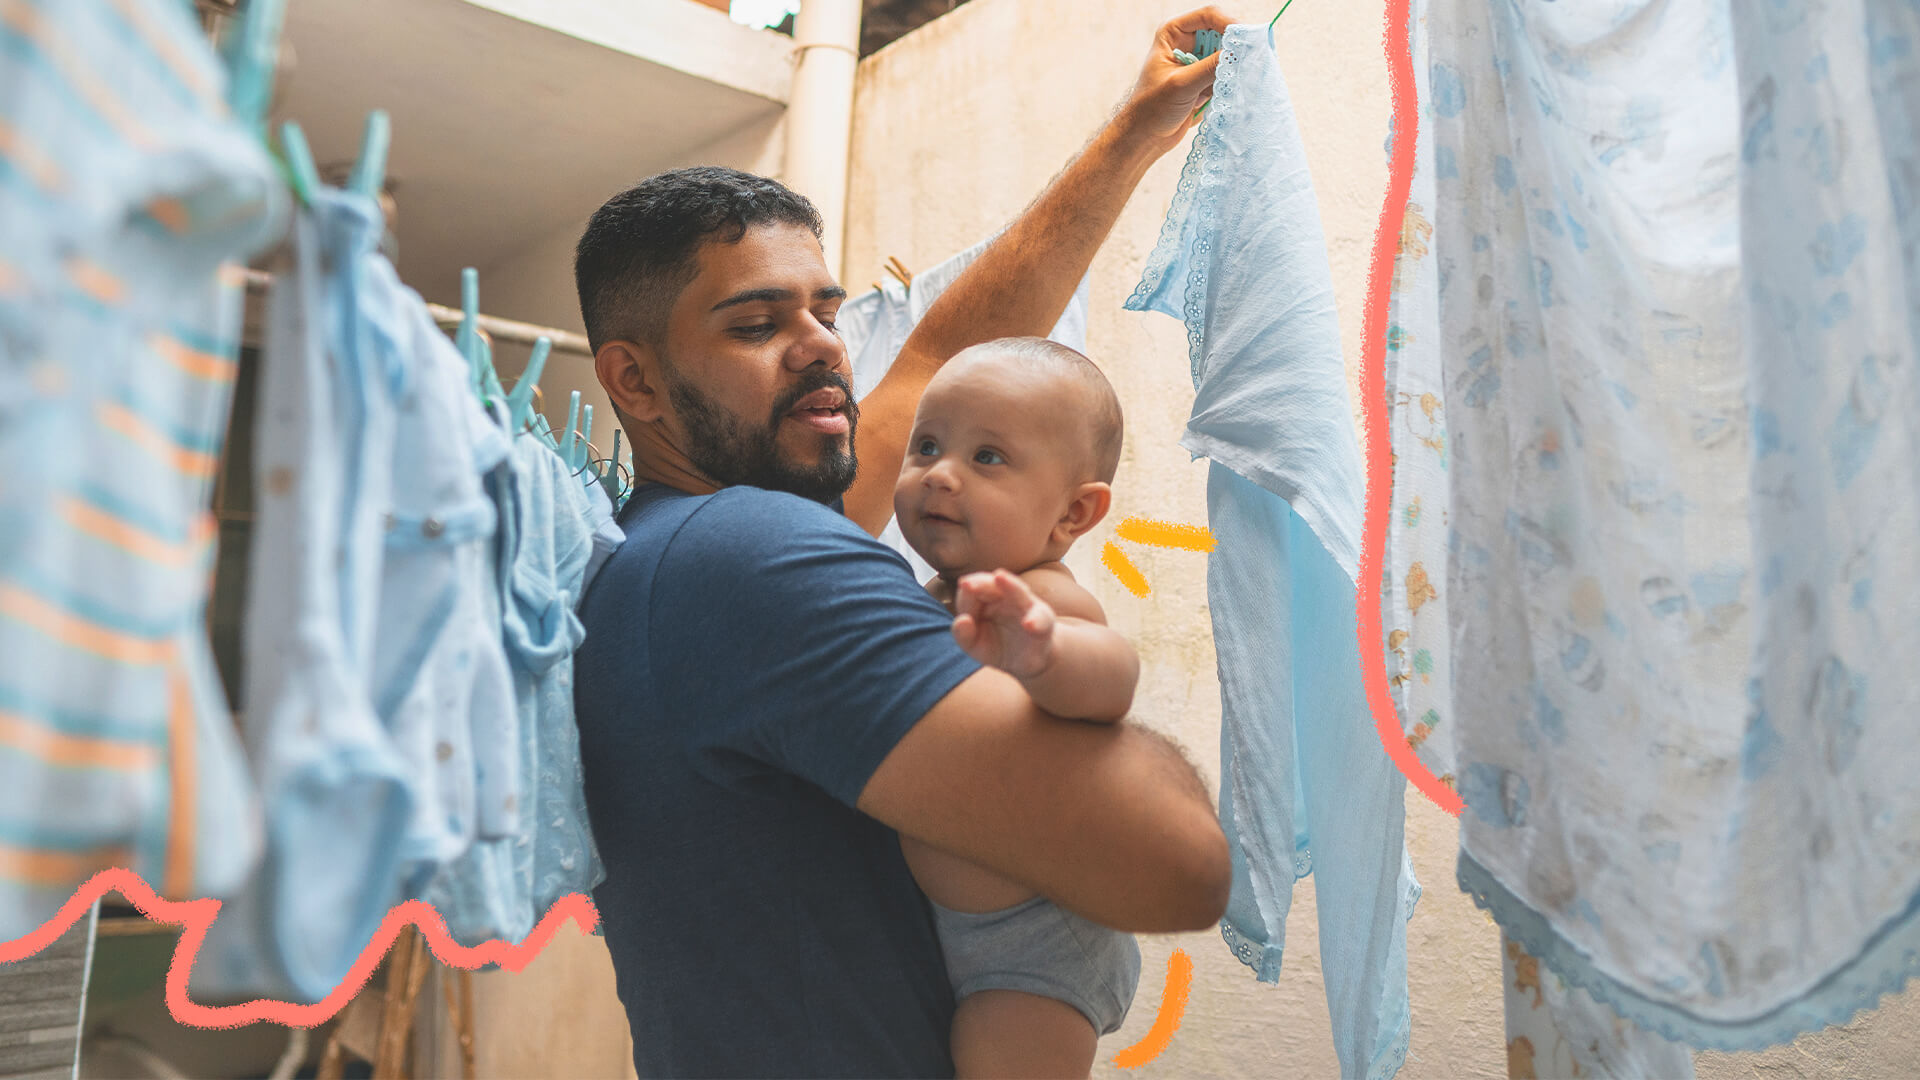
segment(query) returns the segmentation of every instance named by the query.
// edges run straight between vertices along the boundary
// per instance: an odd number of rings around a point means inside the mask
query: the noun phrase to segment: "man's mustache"
[[[842,407],[851,426],[858,424],[859,410],[851,384],[844,376],[834,372],[822,372],[804,376],[801,381],[778,399],[770,417],[770,423],[775,426],[792,411],[793,407],[803,398],[824,388],[833,387],[840,389],[845,399]]]

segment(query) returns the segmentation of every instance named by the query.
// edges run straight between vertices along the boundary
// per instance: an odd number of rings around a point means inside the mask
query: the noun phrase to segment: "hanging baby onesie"
[[[169,0],[9,0],[0,6],[0,404],[0,747],[0,941],[37,928],[96,870],[125,866],[172,899],[225,895],[238,886],[259,850],[258,812],[207,643],[204,616],[214,529],[208,510],[235,368],[243,297],[232,265],[272,241],[284,220],[284,195],[257,140],[227,113],[224,72],[185,7]]]
[[[501,621],[515,683],[515,705],[521,721],[520,764],[532,797],[521,804],[519,836],[479,842],[439,875],[422,895],[445,917],[450,934],[462,944],[476,945],[492,938],[518,944],[558,898],[575,893],[587,894],[604,876],[585,813],[582,767],[573,710],[572,657],[586,634],[574,611],[595,546],[593,500],[605,501],[597,485],[590,491],[543,440],[525,434],[516,439],[509,466],[495,471],[488,481],[500,510]]]
[[[1915,100],[1920,100],[1920,12],[1901,2],[1674,5],[1633,0],[1533,6],[1433,0],[1430,84],[1439,203],[1434,218],[1449,436],[1451,560],[1447,576],[1462,833],[1461,882],[1532,956],[1648,1029],[1702,1047],[1753,1049],[1847,1018],[1905,980],[1919,945],[1920,745],[1908,733],[1920,692],[1898,660],[1920,645],[1910,568],[1920,544],[1920,450],[1909,418],[1919,406]]]
[[[1404,780],[1380,746],[1360,680],[1354,591],[1363,489],[1324,237],[1304,154],[1272,43],[1263,26],[1233,26],[1223,41],[1210,112],[1198,131],[1160,240],[1127,307],[1173,314],[1187,325],[1196,397],[1183,446],[1211,460],[1207,504],[1217,547],[1209,559],[1208,584],[1223,701],[1221,814],[1232,852],[1234,883],[1222,934],[1262,982],[1277,982],[1293,883],[1310,871],[1316,876],[1322,968],[1343,1076],[1391,1077],[1405,1058],[1409,1034],[1404,930],[1419,892],[1404,845]]]
[[[406,358],[407,383],[398,390],[392,473],[392,505],[388,517],[372,680],[375,705],[411,766],[418,794],[405,845],[414,867],[407,893],[412,895],[482,834],[474,737],[477,730],[514,730],[512,684],[497,621],[484,618],[487,592],[498,590],[488,564],[496,527],[496,511],[481,479],[499,465],[509,449],[505,433],[483,412],[470,386],[467,361],[435,323],[415,292],[403,288],[392,301],[403,310],[398,353]],[[491,808],[497,826],[510,810],[502,805]],[[488,749],[511,756],[516,741]]]
[[[846,344],[853,369],[856,400],[861,398],[882,380],[910,333],[937,298],[997,239],[998,234],[913,276],[911,288],[903,289],[892,283],[847,302],[836,326]],[[1085,351],[1086,343],[1088,281],[1084,277],[1049,337],[1076,350]],[[896,522],[890,520],[878,539],[905,557],[918,580],[925,582],[935,576],[935,571],[907,543]]]
[[[379,207],[364,197],[324,188],[314,193],[312,209],[297,213],[290,251],[277,268],[267,316],[269,341],[262,357],[252,471],[257,489],[244,631],[245,737],[265,803],[267,835],[263,858],[246,891],[224,904],[193,969],[195,990],[216,994],[262,994],[282,1000],[319,1001],[344,978],[393,903],[414,796],[406,763],[374,709],[368,683],[373,617],[378,598],[394,424],[389,389],[399,359],[363,329],[363,278],[387,264],[375,252],[382,225]]]

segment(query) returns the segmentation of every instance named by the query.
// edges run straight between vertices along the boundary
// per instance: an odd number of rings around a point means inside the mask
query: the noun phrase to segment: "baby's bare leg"
[[[1096,1055],[1098,1038],[1093,1026],[1077,1009],[1056,999],[1012,990],[986,990],[968,996],[959,1003],[952,1028],[951,1047],[958,1080],[1084,1080],[1089,1076]]]
[[[1032,891],[993,872],[956,856],[903,836],[900,840],[902,852],[921,890],[935,903],[954,911],[976,913],[997,911],[1024,902],[1035,895]]]
[[[1097,1033],[1078,1009],[1052,998],[1010,990],[989,990],[968,995],[958,1005],[951,1032],[951,1050],[959,1079],[988,1078],[1055,1080],[1068,1076],[1081,1080],[1089,1075],[1096,1051]],[[902,853],[921,888],[932,901],[953,911],[980,913],[996,911],[1025,902],[1035,896],[1031,890],[965,860],[902,836]]]

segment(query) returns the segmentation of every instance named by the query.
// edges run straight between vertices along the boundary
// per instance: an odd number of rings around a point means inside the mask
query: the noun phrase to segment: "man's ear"
[[[613,340],[602,343],[594,355],[597,379],[618,411],[641,423],[650,423],[665,414],[667,405],[665,384],[660,371],[657,352],[652,346],[628,340]]]
[[[1088,482],[1080,485],[1062,516],[1056,524],[1054,532],[1058,540],[1074,540],[1090,531],[1102,521],[1111,509],[1111,486],[1103,482]]]

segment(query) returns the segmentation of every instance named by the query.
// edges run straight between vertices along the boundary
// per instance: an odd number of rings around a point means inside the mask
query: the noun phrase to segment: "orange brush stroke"
[[[1396,766],[1418,790],[1446,812],[1458,816],[1465,806],[1460,798],[1420,762],[1402,731],[1389,689],[1380,603],[1383,555],[1390,512],[1393,471],[1389,429],[1383,415],[1385,397],[1384,358],[1394,265],[1411,186],[1419,121],[1408,27],[1409,0],[1388,0],[1385,45],[1393,108],[1393,137],[1389,185],[1375,237],[1370,266],[1360,374],[1366,472],[1366,503],[1356,602],[1358,640],[1364,686],[1383,746]]]
[[[1150,1030],[1140,1041],[1116,1054],[1111,1062],[1115,1067],[1130,1069],[1142,1066],[1154,1060],[1167,1048],[1182,1022],[1192,983],[1193,963],[1185,951],[1175,948],[1169,958],[1167,981],[1158,1013]]]
[[[1102,550],[1102,564],[1119,579],[1122,584],[1138,597],[1145,597],[1150,591],[1146,580],[1140,571],[1117,545],[1108,540]]]
[[[1207,527],[1165,522],[1129,516],[1119,523],[1116,531],[1120,538],[1152,546],[1211,552],[1215,547],[1215,539]]]
[[[417,899],[393,907],[340,984],[322,1000],[310,1005],[263,999],[232,1006],[206,1006],[193,1003],[186,992],[191,970],[207,932],[219,912],[222,902],[208,898],[177,902],[160,899],[139,874],[125,868],[101,870],[77,889],[55,916],[29,935],[0,944],[0,965],[28,958],[55,942],[87,914],[94,903],[109,892],[118,892],[152,922],[184,926],[167,974],[165,1000],[175,1021],[194,1027],[227,1029],[263,1022],[310,1029],[328,1021],[360,992],[405,925],[417,926],[437,959],[448,966],[470,970],[492,963],[516,974],[533,961],[564,923],[572,920],[583,932],[590,932],[598,922],[597,910],[584,894],[574,894],[557,901],[523,942],[514,946],[495,939],[475,947],[460,946],[451,939],[439,914],[431,905]]]

